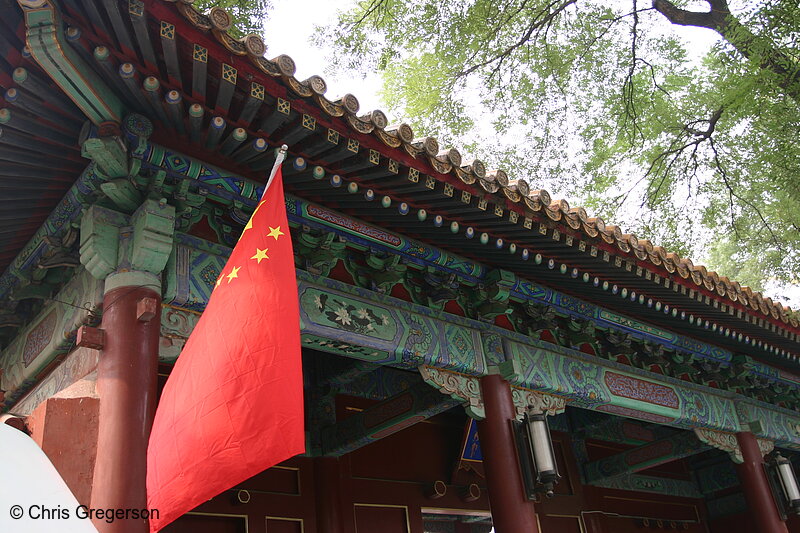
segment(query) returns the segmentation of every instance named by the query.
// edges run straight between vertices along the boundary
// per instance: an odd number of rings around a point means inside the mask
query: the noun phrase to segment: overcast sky
[[[302,80],[314,74],[322,76],[328,84],[327,98],[333,100],[347,93],[351,93],[359,100],[361,113],[382,108],[377,93],[380,88],[380,80],[373,72],[364,79],[357,75],[335,79],[325,72],[326,64],[326,52],[321,51],[309,42],[315,26],[335,21],[337,9],[355,4],[350,0],[272,0],[273,6],[269,20],[265,26],[265,40],[268,46],[267,57],[274,57],[281,54],[287,54],[294,60],[297,67],[296,77]]]
[[[267,58],[285,53],[294,59],[297,68],[296,77],[301,80],[315,74],[322,76],[328,84],[327,97],[333,100],[347,93],[351,93],[359,100],[361,112],[385,108],[377,95],[381,85],[379,77],[373,73],[364,73],[348,75],[339,73],[334,77],[326,72],[328,51],[321,50],[308,42],[316,26],[336,21],[336,10],[354,4],[356,0],[272,0],[273,8],[265,27],[265,40],[268,46]],[[690,29],[677,26],[665,26],[665,31],[674,32],[691,43],[690,50],[695,52],[698,61],[719,37],[711,30]],[[767,294],[781,300],[795,308],[800,307],[800,286],[784,286],[768,283]],[[564,197],[564,191],[551,191],[556,198]],[[388,116],[390,123],[399,118]],[[703,257],[695,257],[696,261],[701,262]]]

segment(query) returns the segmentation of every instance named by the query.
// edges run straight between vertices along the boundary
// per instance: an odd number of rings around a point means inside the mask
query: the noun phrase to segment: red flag
[[[267,468],[304,451],[303,398],[298,300],[292,248],[285,206],[281,173],[279,168],[276,176],[245,228],[217,282],[207,306],[178,359],[165,386],[157,409],[148,447],[147,466],[148,508],[159,510],[159,517],[150,521],[150,532],[157,531],[191,509]]]

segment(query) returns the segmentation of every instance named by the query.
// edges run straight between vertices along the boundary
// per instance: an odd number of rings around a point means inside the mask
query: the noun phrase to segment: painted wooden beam
[[[128,0],[128,12],[136,41],[144,59],[149,68],[155,70],[157,67],[157,62],[151,41],[148,29],[147,16],[143,0]]]
[[[135,50],[133,42],[122,16],[120,9],[120,2],[117,0],[88,0],[84,3],[93,3],[97,1],[101,4],[107,15],[113,29],[115,38],[123,48],[123,51],[135,55]]]
[[[249,124],[252,122],[265,99],[265,89],[263,85],[255,82],[251,82],[249,95],[246,99],[238,120]]]
[[[198,99],[205,103],[207,78],[208,52],[207,48],[194,43],[193,48],[192,73],[192,94],[193,98]]]
[[[598,480],[636,473],[646,469],[700,453],[711,447],[699,441],[691,432],[680,432],[668,437],[583,465],[586,482],[592,484]]]
[[[340,456],[404,429],[454,407],[458,403],[443,395],[425,383],[418,383],[406,390],[357,414],[338,422],[333,426],[322,429],[322,454],[332,456]]]
[[[222,68],[215,106],[215,112],[223,115],[227,115],[237,82],[238,76],[238,70],[230,65],[222,62]]]
[[[179,87],[182,86],[182,81],[177,49],[176,36],[176,26],[166,21],[160,21],[160,38],[168,75],[173,83],[176,83]]]
[[[691,481],[638,474],[627,474],[612,478],[600,479],[593,483],[594,486],[621,490],[641,492],[687,498],[702,498],[702,494],[695,483]]]
[[[335,365],[333,360],[326,360],[327,364],[321,365],[323,368],[320,374],[320,382],[329,385],[337,391],[352,394],[351,390],[345,388],[351,383],[368,374],[381,372],[382,367],[374,363],[356,360],[336,360]]]
[[[123,106],[113,92],[69,45],[64,34],[62,21],[56,4],[51,0],[17,0],[24,12],[26,25],[26,42],[34,59],[63,91],[91,121],[97,124],[110,121],[120,123],[123,115]]]
[[[585,410],[572,410],[570,414],[570,422],[579,427],[573,433],[576,438],[589,438],[603,441],[634,445],[640,445],[652,442],[666,436],[672,432],[661,426],[616,416],[604,416],[599,413]],[[587,419],[592,416],[602,416],[601,421],[582,420],[583,418]]]

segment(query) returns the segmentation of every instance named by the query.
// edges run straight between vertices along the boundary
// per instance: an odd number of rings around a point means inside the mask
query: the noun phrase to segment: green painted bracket
[[[142,198],[141,194],[127,179],[119,178],[102,183],[100,186],[101,191],[112,200],[117,207],[129,212],[134,210],[141,204]]]
[[[131,222],[134,228],[134,233],[130,257],[131,266],[133,269],[146,271],[156,274],[160,273],[165,267],[172,251],[175,219],[175,208],[165,202],[148,199],[138,208],[131,218]]]
[[[110,178],[119,178],[128,176],[130,170],[129,167],[127,149],[122,141],[119,137],[114,136],[110,137],[96,137],[90,138],[84,141],[81,147],[82,156],[91,159],[97,164],[99,169],[102,173]]]
[[[32,56],[41,67],[84,113],[93,123],[98,125],[105,122],[121,123],[123,115],[123,105],[114,93],[68,44],[63,31],[63,24],[55,3],[51,0],[17,0],[24,13],[27,28],[26,35],[26,42],[31,51]]]
[[[131,216],[106,208],[95,205],[90,207],[82,217],[80,253],[81,262],[96,279],[104,279],[113,272],[120,269],[149,272],[153,274],[160,274],[165,267],[172,251],[175,215],[175,208],[165,203],[147,199]]]
[[[95,205],[87,210],[81,220],[81,229],[80,256],[81,262],[90,274],[97,279],[103,279],[117,268],[119,253],[119,238],[120,228],[126,224],[127,218],[123,214]]]

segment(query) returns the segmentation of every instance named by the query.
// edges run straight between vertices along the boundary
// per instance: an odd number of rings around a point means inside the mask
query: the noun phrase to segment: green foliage
[[[218,7],[224,9],[232,18],[233,23],[229,32],[236,37],[242,37],[248,34],[255,34],[259,35],[263,34],[263,26],[268,17],[268,12],[272,7],[271,0],[196,0],[193,5],[202,12]]]
[[[684,32],[718,37],[712,49],[698,53],[698,45],[677,36],[667,9],[681,10],[688,2],[652,2],[632,0],[624,3],[599,0],[416,0],[365,0],[349,11],[341,12],[338,24],[325,28],[318,41],[336,43],[333,69],[380,70],[384,79],[383,96],[395,117],[407,117],[418,135],[430,135],[470,150],[489,164],[530,181],[533,188],[545,187],[679,253],[701,258],[723,274],[760,288],[766,280],[797,281],[800,219],[800,147],[800,62],[797,55],[800,15],[793,0],[771,0],[756,2],[712,0],[691,6],[693,11],[731,7],[729,17],[710,16]]]

